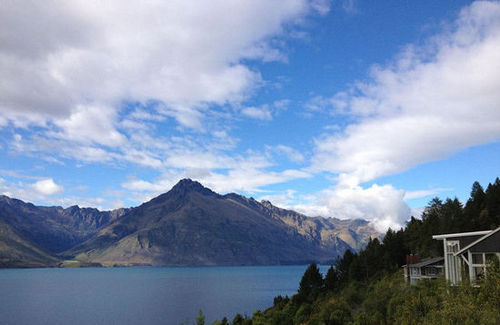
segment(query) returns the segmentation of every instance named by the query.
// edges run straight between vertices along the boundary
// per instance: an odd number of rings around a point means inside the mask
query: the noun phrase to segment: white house
[[[457,284],[464,278],[468,277],[472,283],[481,277],[486,275],[487,268],[489,260],[495,255],[500,259],[500,227],[493,230],[480,231],[450,234],[434,235],[432,239],[443,240],[444,254],[445,278],[452,284]]]

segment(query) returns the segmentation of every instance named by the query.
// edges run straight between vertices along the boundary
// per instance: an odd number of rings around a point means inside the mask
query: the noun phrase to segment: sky
[[[456,197],[465,204],[474,180],[485,186],[500,175],[500,1],[332,1],[320,0],[100,1],[0,1],[0,193],[40,205],[89,206],[103,209],[136,206],[168,190],[182,178],[191,178],[221,194],[235,192],[314,216],[367,219],[380,230],[402,227],[412,214],[417,217],[432,197]]]

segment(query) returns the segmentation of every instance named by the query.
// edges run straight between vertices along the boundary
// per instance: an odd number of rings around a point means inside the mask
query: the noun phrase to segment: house
[[[434,279],[438,277],[443,271],[444,265],[444,257],[431,258],[420,260],[420,255],[408,255],[406,259],[407,259],[407,264],[403,266],[405,280],[412,285],[416,285],[419,280],[424,279]]]
[[[500,259],[500,227],[493,230],[449,234],[435,235],[431,238],[438,240],[443,240],[444,256],[445,278],[454,286],[464,279],[469,278],[472,284],[481,277],[486,275],[488,263],[495,255]]]

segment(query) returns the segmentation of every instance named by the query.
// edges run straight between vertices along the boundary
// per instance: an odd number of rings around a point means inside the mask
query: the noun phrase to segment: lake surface
[[[238,313],[250,315],[257,309],[263,310],[273,305],[273,297],[280,295],[293,295],[297,291],[300,280],[307,266],[297,266],[212,267],[142,267],[120,268],[40,269],[0,269],[0,324],[179,324],[188,318],[192,324],[201,308],[208,324],[225,316],[230,320]],[[321,266],[320,270],[325,274],[327,266]]]

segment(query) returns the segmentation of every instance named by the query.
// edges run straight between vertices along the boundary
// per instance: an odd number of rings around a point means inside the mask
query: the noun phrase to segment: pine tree
[[[317,294],[322,289],[324,284],[322,276],[316,264],[317,263],[311,263],[305,272],[301,280],[298,293],[299,299],[304,300],[314,299]]]
[[[339,277],[338,273],[334,267],[330,266],[325,277],[324,284],[325,282],[325,288],[329,291],[337,291],[339,288]]]

